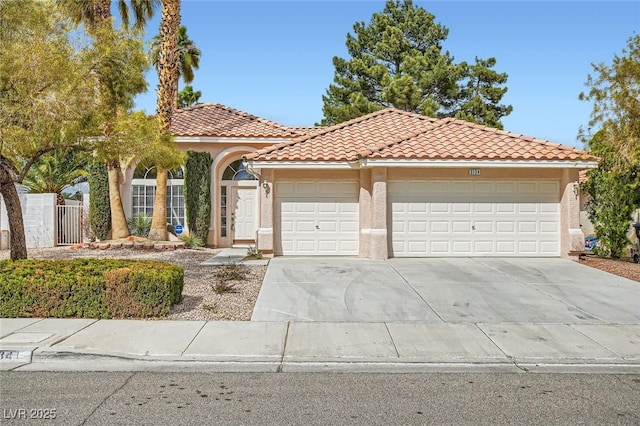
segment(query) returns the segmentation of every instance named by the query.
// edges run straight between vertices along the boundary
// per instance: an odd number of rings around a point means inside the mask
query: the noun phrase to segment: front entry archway
[[[223,172],[220,186],[220,243],[229,246],[236,244],[255,244],[256,233],[258,221],[258,205],[257,178],[249,173],[240,159],[229,164]]]

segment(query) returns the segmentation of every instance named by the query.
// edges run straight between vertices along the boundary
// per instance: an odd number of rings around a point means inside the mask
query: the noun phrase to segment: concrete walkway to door
[[[281,257],[271,259],[252,318],[253,321],[399,322],[414,321],[433,323],[520,323],[543,324],[640,324],[640,284],[567,260],[555,258],[458,258],[390,259],[386,261],[375,261],[353,258],[304,258]]]

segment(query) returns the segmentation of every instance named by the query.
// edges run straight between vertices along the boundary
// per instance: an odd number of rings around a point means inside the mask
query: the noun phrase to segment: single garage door
[[[353,182],[310,181],[308,182],[277,182],[275,191],[276,195],[276,221],[279,225],[279,240],[276,245],[276,255],[357,255],[359,238],[358,221],[358,184]]]
[[[412,181],[408,182],[389,182],[388,189],[390,203],[391,241],[392,255],[397,257],[462,256],[558,256],[560,251],[560,228],[559,183],[554,181]]]

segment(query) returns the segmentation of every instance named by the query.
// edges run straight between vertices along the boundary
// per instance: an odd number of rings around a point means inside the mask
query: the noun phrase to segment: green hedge
[[[67,317],[90,318],[143,318],[167,315],[172,305],[181,301],[184,281],[184,271],[181,267],[164,262],[114,259],[36,260],[29,259],[17,261],[0,261],[0,317]]]
[[[88,168],[88,179],[90,191],[89,220],[91,230],[97,239],[102,240],[108,239],[111,229],[111,210],[109,197],[108,172],[105,163],[95,161],[91,161]]]
[[[185,163],[184,188],[184,194],[186,215],[186,219],[190,234],[198,237],[206,244],[209,230],[211,213],[211,172],[212,156],[207,152],[202,152],[188,151]]]

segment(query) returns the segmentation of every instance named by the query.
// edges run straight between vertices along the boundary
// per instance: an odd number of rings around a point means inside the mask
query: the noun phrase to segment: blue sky
[[[414,1],[436,16],[436,21],[450,29],[444,46],[458,61],[473,62],[475,57],[496,57],[496,71],[508,73],[508,91],[502,101],[514,107],[514,111],[502,120],[504,129],[560,143],[582,147],[576,138],[579,127],[587,124],[592,105],[578,100],[593,61],[611,63],[614,55],[621,53],[629,38],[640,30],[640,1],[516,1]],[[195,72],[194,89],[202,92],[201,102],[216,102],[287,125],[312,125],[322,119],[322,96],[334,78],[333,56],[347,57],[345,45],[346,36],[357,21],[369,22],[373,14],[383,10],[385,1],[254,1],[182,0],[182,23],[187,26],[189,36],[202,51],[200,69]],[[148,72],[149,91],[136,99],[136,108],[155,113],[157,77],[154,69]],[[157,33],[160,12],[147,28],[147,40]]]

